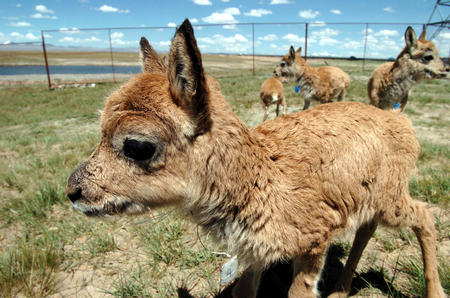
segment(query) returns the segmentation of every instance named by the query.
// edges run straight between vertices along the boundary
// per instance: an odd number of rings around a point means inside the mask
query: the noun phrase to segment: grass
[[[106,96],[120,85],[106,82],[93,88],[73,88],[49,91],[45,85],[20,85],[2,88],[0,98],[0,195],[0,240],[3,250],[0,255],[0,297],[27,296],[44,297],[66,289],[71,296],[83,291],[83,284],[92,286],[91,281],[82,278],[91,272],[98,283],[98,294],[126,297],[155,297],[174,296],[177,284],[187,282],[195,295],[206,295],[219,292],[219,270],[225,259],[212,253],[219,250],[208,237],[198,235],[196,226],[188,222],[177,212],[164,209],[156,216],[120,217],[105,221],[89,218],[73,211],[65,195],[65,184],[72,170],[94,150],[100,138],[98,118]],[[406,111],[410,116],[418,134],[422,149],[417,165],[418,172],[410,181],[411,194],[417,199],[426,201],[444,210],[448,209],[449,195],[449,136],[448,95],[450,90],[448,81],[423,82],[412,91]],[[246,69],[225,69],[206,65],[206,69],[219,80],[225,97],[239,117],[251,128],[260,123],[263,115],[258,96],[261,83],[271,75],[272,62],[258,61],[258,67],[254,77],[249,66],[248,57],[238,57],[229,63]],[[363,257],[366,261],[374,263],[391,255],[400,255],[397,263],[399,272],[394,272],[395,262],[371,269],[378,270],[384,269],[382,276],[396,288],[390,295],[395,296],[399,293],[413,296],[416,290],[421,293],[424,283],[420,277],[421,259],[398,253],[407,247],[412,247],[416,253],[420,250],[412,233],[408,230],[389,232],[379,229],[375,235],[376,254],[369,250]],[[348,100],[367,102],[366,87],[367,78],[378,63],[368,61],[366,71],[362,73],[360,62],[329,60],[328,64],[340,66],[353,77],[348,94]],[[302,110],[303,99],[294,92],[294,83],[289,83],[285,88],[289,112]],[[440,241],[448,240],[450,228],[449,218],[444,211],[437,219]],[[449,262],[440,257],[440,269],[443,286],[449,294]],[[206,57],[207,62],[223,62],[230,57]],[[376,288],[370,281],[363,287]],[[319,60],[311,62],[319,66],[323,62]],[[272,109],[269,118],[275,117]]]

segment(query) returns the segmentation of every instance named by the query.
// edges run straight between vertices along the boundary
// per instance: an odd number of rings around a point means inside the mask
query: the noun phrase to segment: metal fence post
[[[52,86],[51,83],[49,67],[48,62],[46,49],[45,42],[44,33],[41,29],[42,44],[44,57],[46,70],[48,82],[49,89],[52,90]]]
[[[366,71],[365,70],[365,66],[366,54],[367,45],[368,29],[369,25],[370,24],[366,23],[365,36],[364,46],[363,55],[362,72]]]
[[[112,48],[111,34],[111,30],[109,27],[108,31],[109,41],[110,49],[111,65],[112,67],[113,81],[116,82],[115,75],[114,64]]]
[[[253,58],[252,56],[253,62],[253,76],[255,76],[255,38],[254,27],[254,23],[252,23],[252,47],[253,51],[252,54]]]
[[[306,23],[305,24],[305,45],[304,54],[305,52],[304,57],[305,61],[307,60],[307,56],[308,42],[307,43],[308,39],[308,25],[310,24]]]

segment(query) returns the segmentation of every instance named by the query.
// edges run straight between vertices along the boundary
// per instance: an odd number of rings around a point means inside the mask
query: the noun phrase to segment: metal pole
[[[111,62],[113,78],[113,81],[116,82],[115,75],[114,64],[112,48],[111,34],[111,30],[109,27],[108,32],[109,38],[110,52]]]
[[[253,55],[252,53],[253,59],[253,76],[255,76],[255,40],[254,36],[255,38],[254,29],[254,23],[252,23],[252,41]]]
[[[366,71],[365,70],[366,51],[367,47],[367,43],[368,29],[369,25],[367,22],[366,24],[365,37],[364,46],[363,55],[362,72]]]
[[[310,24],[306,23],[305,26],[305,45],[304,54],[305,52],[304,57],[305,61],[307,60],[307,56],[308,42],[307,43],[308,39],[308,25]]]
[[[49,89],[52,90],[52,86],[51,83],[49,67],[48,62],[46,49],[45,42],[44,34],[42,30],[41,29],[41,33],[42,41],[43,51],[45,63],[46,70],[48,82]]]

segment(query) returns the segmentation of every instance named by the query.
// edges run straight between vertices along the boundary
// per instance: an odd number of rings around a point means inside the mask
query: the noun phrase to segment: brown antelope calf
[[[409,90],[418,82],[425,79],[431,79],[442,78],[446,76],[447,72],[441,59],[440,59],[437,47],[430,41],[426,40],[426,30],[424,29],[418,40],[412,27],[408,27],[405,33],[405,39],[406,45],[394,62],[389,62],[382,64],[375,69],[371,76],[368,83],[368,95],[370,100],[370,104],[378,107],[382,109],[390,109],[394,108],[395,104],[399,102],[401,111],[403,111],[408,99]]]
[[[283,114],[287,113],[286,112],[286,103],[284,95],[284,90],[282,82],[284,78],[275,76],[264,81],[261,87],[260,92],[260,97],[263,109],[264,109],[264,116],[263,121],[267,121],[269,105],[276,104],[276,116],[280,115],[279,114],[279,106],[282,105],[283,109]]]
[[[438,274],[436,256],[436,234],[432,215],[425,203],[412,200],[409,194],[408,181],[420,150],[419,144],[407,116],[358,103],[346,102],[321,105],[313,109],[278,117],[250,130],[238,119],[222,96],[216,81],[205,74],[191,24],[186,19],[176,32],[170,48],[168,65],[163,64],[144,38],[141,46],[144,73],[136,75],[110,96],[101,117],[101,141],[90,157],[78,166],[68,179],[67,193],[75,208],[89,215],[111,215],[119,213],[140,213],[159,206],[178,205],[197,223],[213,235],[248,268],[232,291],[235,297],[255,297],[261,272],[271,263],[290,258],[294,260],[293,280],[289,293],[289,297],[315,297],[315,284],[320,274],[327,249],[332,239],[343,232],[357,228],[355,240],[335,296],[349,294],[352,277],[362,252],[378,224],[394,227],[409,226],[414,230],[422,249],[428,297],[444,297]]]
[[[336,97],[338,101],[342,101],[345,97],[347,89],[350,83],[350,77],[344,71],[337,67],[330,66],[312,67],[301,57],[301,46],[296,52],[291,45],[288,55],[287,53],[281,60],[281,63],[275,68],[274,73],[277,76],[282,76],[290,79],[294,79],[299,87],[300,92],[303,96],[305,101],[303,109],[308,109],[310,104],[311,100],[316,100],[324,103],[331,102],[331,99]]]

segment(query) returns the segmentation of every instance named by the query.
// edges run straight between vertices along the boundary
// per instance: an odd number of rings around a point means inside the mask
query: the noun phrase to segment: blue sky
[[[2,0],[0,4],[0,43],[17,42],[40,41],[40,30],[53,29],[60,29],[60,32],[50,32],[46,34],[46,41],[51,44],[64,46],[105,48],[109,46],[108,31],[79,31],[78,28],[162,26],[171,28],[146,30],[142,29],[130,30],[111,30],[111,37],[114,48],[125,47],[137,47],[140,36],[144,35],[158,51],[167,51],[176,25],[188,18],[192,21],[200,48],[203,52],[220,52],[246,54],[252,53],[252,27],[248,25],[232,25],[236,23],[289,22],[310,22],[308,38],[308,54],[331,56],[362,56],[364,41],[365,25],[333,25],[327,23],[340,22],[390,22],[423,23],[427,22],[435,5],[436,0],[401,0],[395,1],[379,0],[375,1],[353,0],[340,1],[336,0],[309,1],[299,0],[251,0],[247,1],[225,0],[187,0],[173,1],[147,0],[125,1],[69,0],[52,0],[24,1]],[[286,53],[291,44],[295,47],[304,46],[304,25],[270,25],[255,25],[255,53],[279,55]],[[406,25],[371,25],[368,30],[367,45],[367,57],[395,57],[404,44],[403,37]],[[442,31],[436,40],[442,56],[448,56],[450,44],[450,31]],[[219,23],[228,25],[212,26],[200,26],[206,24],[217,24]],[[416,33],[420,34],[421,26],[415,26]],[[449,11],[443,10],[445,17]]]

